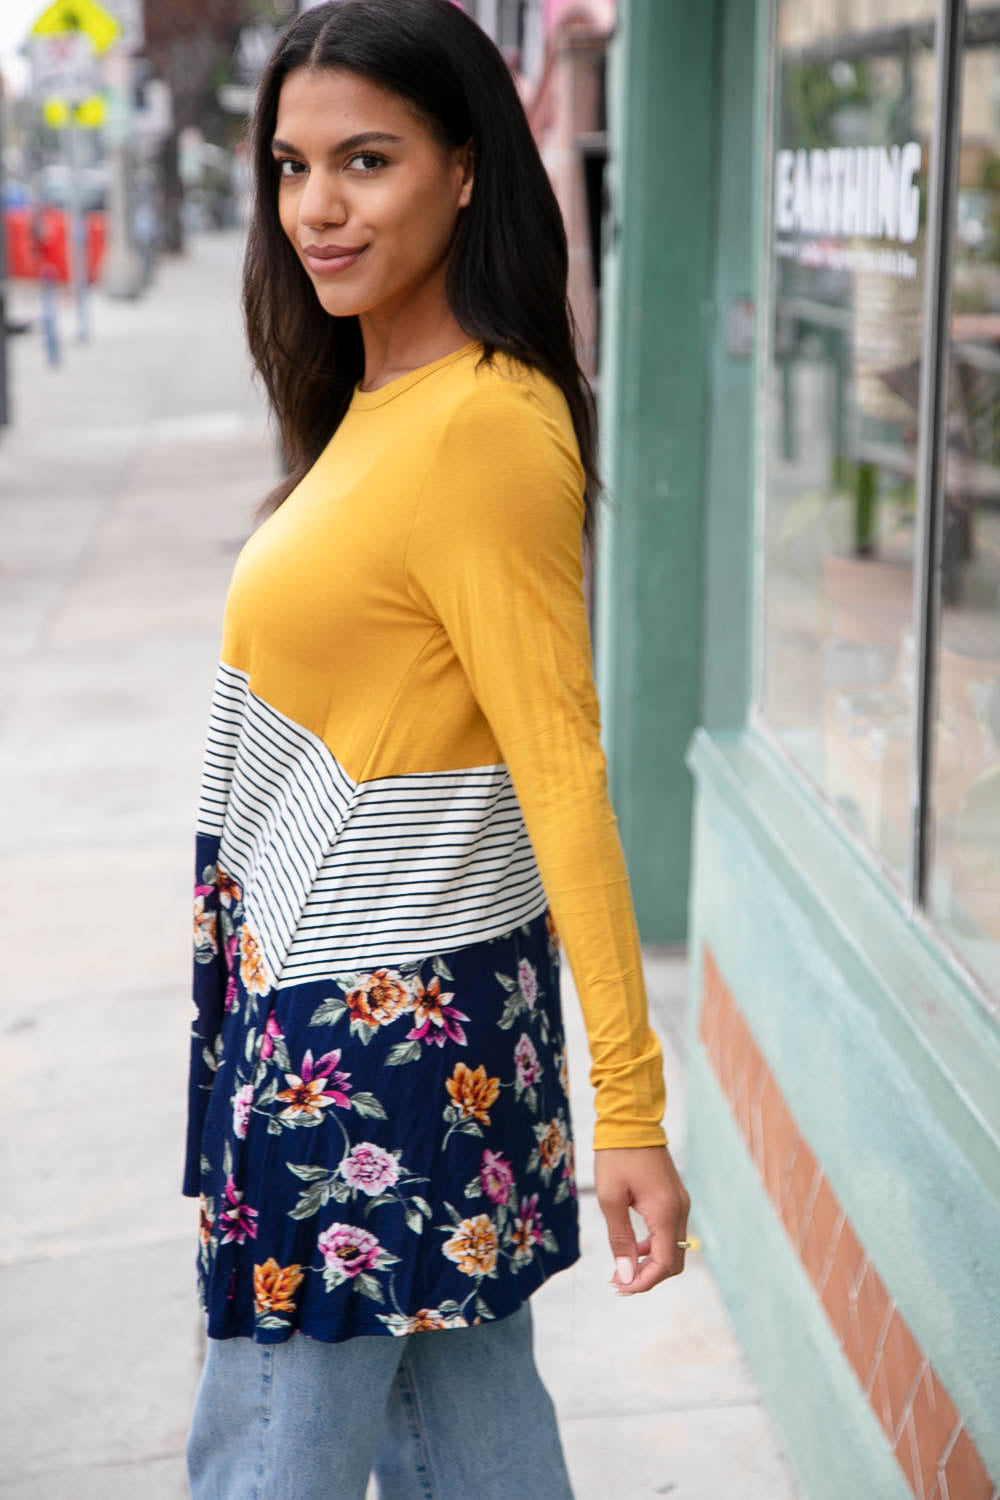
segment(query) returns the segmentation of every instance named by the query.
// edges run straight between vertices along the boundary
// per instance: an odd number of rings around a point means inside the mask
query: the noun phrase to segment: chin
[[[314,289],[318,302],[325,312],[334,317],[344,317],[355,316],[364,311],[371,305],[371,300],[357,292],[352,292],[346,288],[333,288],[328,285],[313,283]]]

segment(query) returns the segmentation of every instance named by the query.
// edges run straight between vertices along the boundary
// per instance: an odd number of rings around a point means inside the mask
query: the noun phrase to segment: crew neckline
[[[394,399],[435,371],[482,347],[480,340],[471,340],[459,348],[426,364],[419,366],[372,391],[362,391],[360,381],[355,385],[350,407],[355,410],[365,410],[380,406]]]

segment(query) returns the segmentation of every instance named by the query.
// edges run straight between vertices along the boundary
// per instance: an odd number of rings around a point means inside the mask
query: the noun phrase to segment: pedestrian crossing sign
[[[115,16],[96,0],[55,0],[38,18],[31,30],[31,35],[43,37],[54,36],[70,32],[79,32],[89,37],[97,54],[105,52],[121,35],[121,27]]]

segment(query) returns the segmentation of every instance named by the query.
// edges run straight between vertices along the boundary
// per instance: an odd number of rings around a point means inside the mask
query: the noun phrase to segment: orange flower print
[[[228,908],[232,904],[242,901],[242,890],[239,884],[221,865],[217,865],[216,885],[222,905]]]
[[[495,1268],[497,1257],[497,1234],[492,1220],[484,1213],[469,1219],[464,1219],[442,1246],[443,1254],[454,1263],[463,1274],[479,1277],[487,1275]]]
[[[294,1293],[305,1278],[299,1263],[281,1268],[272,1256],[264,1264],[254,1264],[254,1287],[256,1312],[261,1314],[294,1310]]]
[[[553,947],[558,947],[559,943],[559,935],[557,930],[550,910],[546,909],[545,920],[548,938],[550,943]]]
[[[484,1066],[480,1065],[473,1071],[462,1061],[455,1065],[452,1077],[446,1080],[446,1089],[463,1117],[473,1117],[483,1124],[490,1125],[489,1107],[497,1100],[500,1090],[500,1081],[498,1077],[487,1077]]]
[[[201,1193],[199,1207],[199,1237],[201,1245],[208,1248],[214,1221],[212,1212],[213,1202]]]
[[[403,1014],[411,1012],[414,1006],[414,994],[397,971],[380,968],[365,976],[355,988],[345,993],[344,999],[353,1020],[359,1020],[373,1030],[390,1023]]]
[[[565,1155],[568,1142],[567,1132],[561,1118],[553,1118],[545,1127],[538,1127],[542,1131],[538,1140],[538,1148],[541,1166],[551,1172],[555,1170]]]
[[[271,978],[257,938],[248,925],[244,924],[240,932],[241,978],[248,993],[254,995],[264,995],[271,987]]]
[[[276,1099],[285,1103],[286,1107],[279,1113],[279,1118],[293,1121],[305,1118],[322,1118],[324,1109],[331,1103],[346,1109],[351,1108],[347,1093],[351,1090],[350,1075],[337,1070],[342,1050],[338,1049],[325,1054],[315,1063],[310,1049],[306,1051],[299,1074],[285,1073],[286,1088],[275,1095]]]
[[[407,1040],[425,1040],[430,1044],[441,1046],[449,1039],[461,1045],[467,1045],[467,1036],[460,1022],[469,1020],[469,1016],[448,1003],[454,998],[453,992],[441,993],[439,976],[435,975],[425,987],[419,976],[414,976],[415,1025],[407,1034]]]
[[[217,913],[213,910],[205,910],[205,894],[196,894],[194,904],[193,926],[194,944],[196,950],[208,949],[214,954],[218,952],[217,933]]]
[[[437,1309],[421,1309],[408,1320],[407,1332],[432,1331],[450,1328],[468,1326],[466,1319],[459,1314],[446,1315]]]

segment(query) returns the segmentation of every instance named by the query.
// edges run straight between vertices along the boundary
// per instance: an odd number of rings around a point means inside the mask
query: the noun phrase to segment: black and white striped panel
[[[546,898],[508,768],[503,765],[400,775],[356,784],[323,742],[251,693],[247,675],[221,663],[208,729],[198,831],[220,838],[219,862],[242,884],[247,921],[259,941],[271,977],[284,987],[360,968],[424,957],[499,935],[545,911]]]
[[[393,961],[416,959],[498,935],[545,911],[546,900],[532,848],[506,765],[388,777],[362,784],[337,839],[317,873],[280,976],[281,987]]]
[[[209,729],[199,830],[220,836],[219,861],[242,884],[247,921],[258,939],[271,976],[277,977],[318,871],[347,816],[357,788],[321,740],[249,692],[247,676],[221,664]]]

